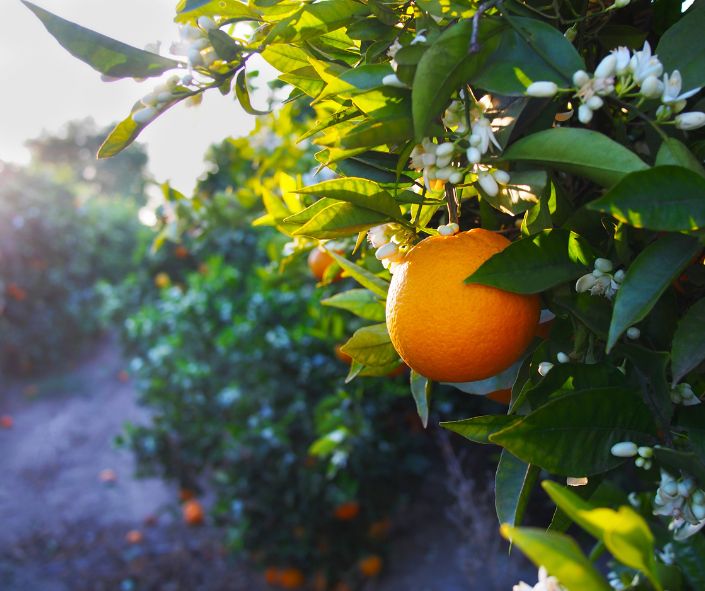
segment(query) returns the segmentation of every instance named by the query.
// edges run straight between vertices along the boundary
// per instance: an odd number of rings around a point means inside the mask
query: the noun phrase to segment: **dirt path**
[[[222,533],[208,527],[192,530],[182,524],[176,511],[175,491],[157,479],[134,479],[134,463],[130,452],[116,449],[111,443],[126,421],[139,423],[148,420],[146,411],[138,406],[133,384],[120,375],[125,366],[115,341],[107,338],[72,370],[36,381],[0,385],[0,413],[13,416],[13,428],[0,430],[0,590],[9,591],[262,591],[261,579],[226,554],[220,543]],[[446,519],[435,483],[418,500],[420,509],[399,525],[387,573],[379,582],[371,582],[366,591],[462,591],[508,589],[517,581],[508,570],[500,585],[490,583],[485,563],[474,574],[460,569],[460,548],[465,547],[473,557],[486,543],[486,539],[468,541]],[[145,538],[142,544],[130,545],[124,537],[131,529],[139,529]],[[100,481],[100,472],[113,469],[117,480],[111,484]],[[496,524],[490,519],[487,523],[487,536],[496,536]],[[499,556],[495,573],[507,567]]]

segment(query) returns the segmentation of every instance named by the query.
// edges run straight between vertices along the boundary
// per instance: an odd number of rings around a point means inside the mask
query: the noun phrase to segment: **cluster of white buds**
[[[617,47],[601,60],[592,75],[580,69],[574,73],[572,79],[574,88],[560,89],[555,83],[548,81],[540,81],[530,84],[525,91],[528,96],[548,98],[560,92],[574,92],[574,97],[579,99],[578,118],[582,123],[587,124],[592,120],[594,111],[598,110],[604,105],[603,97],[614,94],[619,97],[632,96],[634,92],[643,99],[659,99],[661,103],[656,112],[657,121],[665,122],[675,116],[674,123],[677,128],[684,130],[696,129],[705,125],[705,113],[699,112],[680,113],[686,107],[687,99],[693,96],[702,89],[697,88],[682,92],[682,77],[678,69],[669,74],[664,72],[664,67],[657,55],[653,54],[649,44],[646,40],[641,50],[632,52],[626,47]]]
[[[541,566],[538,573],[538,581],[536,585],[532,586],[522,581],[516,585],[513,586],[513,591],[565,591],[564,587],[560,585],[559,581],[554,576],[549,576],[545,567]]]
[[[684,406],[691,406],[700,404],[701,402],[700,398],[695,394],[691,385],[687,383],[681,383],[670,390],[670,400],[675,404],[680,404]]]
[[[640,573],[634,571],[630,569],[631,570],[625,570],[618,573],[614,571],[609,571],[607,574],[608,584],[616,591],[625,591],[637,588],[641,581]]]
[[[675,540],[681,540],[691,536],[705,526],[705,491],[697,488],[693,480],[689,477],[683,476],[677,479],[664,470],[661,470],[661,480],[653,502],[653,514],[670,517],[669,530],[673,531]]]
[[[401,263],[404,257],[412,247],[415,236],[414,232],[396,223],[388,223],[373,227],[368,232],[368,239],[371,245],[376,249],[375,253],[375,257],[382,262],[383,266],[393,274],[397,265]]]
[[[641,468],[648,471],[652,466],[653,448],[646,446],[639,446],[635,443],[630,441],[623,441],[615,444],[611,447],[611,454],[617,457],[624,458],[636,457],[635,462],[636,467]]]
[[[422,172],[425,185],[428,190],[438,190],[447,182],[458,184],[464,181],[464,173],[457,167],[452,165],[454,160],[460,153],[455,143],[449,142],[438,144],[433,143],[429,138],[425,138],[422,143],[415,146],[410,155],[412,167]]]
[[[141,124],[147,123],[157,116],[161,110],[162,110],[177,97],[177,87],[193,82],[189,73],[186,76],[182,77],[175,75],[170,76],[164,83],[159,85],[146,95],[140,101],[141,107],[136,110],[132,113],[132,118],[136,123]]]
[[[457,234],[460,230],[458,223],[450,223],[446,225],[442,225],[438,227],[438,231],[439,235],[444,236],[451,236]]]
[[[575,288],[578,293],[588,292],[592,295],[602,295],[609,299],[615,295],[624,279],[625,273],[622,269],[612,273],[614,265],[609,259],[601,258],[596,258],[594,265],[594,269],[591,273],[584,275],[577,280]]]
[[[208,35],[209,31],[219,28],[214,20],[206,16],[201,16],[198,20],[198,27],[188,25],[184,25],[179,28],[180,41],[171,45],[170,52],[174,55],[181,55],[186,57],[191,68],[203,67],[208,68],[220,59],[211,44]]]

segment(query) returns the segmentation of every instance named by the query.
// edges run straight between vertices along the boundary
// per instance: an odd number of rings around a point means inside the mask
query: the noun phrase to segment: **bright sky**
[[[18,0],[2,0],[3,31],[0,37],[0,67],[4,88],[0,100],[0,160],[25,163],[30,156],[23,143],[44,131],[57,132],[65,122],[90,116],[101,126],[126,117],[132,104],[157,84],[153,79],[140,84],[127,80],[111,83],[102,82],[98,73],[66,52],[48,33],[37,18]],[[149,126],[138,139],[147,145],[150,159],[150,170],[158,181],[170,180],[180,191],[190,192],[198,175],[203,172],[203,156],[208,146],[228,136],[243,135],[251,129],[255,120],[243,111],[231,95],[224,98],[215,90],[206,94],[203,104],[195,109],[178,105]],[[160,39],[167,48],[178,36],[173,19],[176,0],[35,0],[36,4],[63,17],[140,48]]]

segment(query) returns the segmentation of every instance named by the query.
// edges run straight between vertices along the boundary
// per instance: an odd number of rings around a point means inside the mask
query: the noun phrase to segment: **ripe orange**
[[[10,429],[13,427],[14,423],[13,418],[9,415],[4,415],[0,416],[0,427],[1,427],[5,429]]]
[[[477,228],[451,236],[434,236],[424,240],[412,248],[396,269],[390,285],[386,308],[387,326],[392,343],[402,359],[414,370],[432,380],[446,382],[464,382],[481,380],[495,375],[512,365],[522,354],[533,338],[539,318],[539,297],[535,295],[520,295],[481,285],[465,284],[464,280],[486,260],[508,246],[510,242],[501,235]]]
[[[303,586],[305,579],[304,574],[299,569],[293,568],[287,568],[281,570],[279,574],[279,583],[282,588],[289,589],[297,589]]]
[[[376,555],[369,555],[358,562],[358,568],[361,574],[366,577],[375,577],[381,572],[383,564],[382,559]]]
[[[510,405],[512,392],[511,388],[507,388],[492,392],[487,394],[487,398],[501,404]]]
[[[204,521],[204,512],[203,508],[198,500],[193,499],[185,502],[182,508],[183,518],[188,525],[201,525]]]
[[[319,247],[315,247],[310,253],[308,257],[308,266],[313,276],[318,280],[322,280],[329,266],[334,263],[334,260],[327,251]],[[342,272],[341,270],[332,281],[336,281],[342,278]]]
[[[177,258],[182,259],[186,258],[189,256],[189,252],[187,248],[185,246],[181,245],[177,245],[174,250],[174,254]]]
[[[125,538],[127,543],[132,544],[140,544],[143,540],[143,535],[141,531],[137,530],[131,530],[127,532]]]
[[[368,536],[373,539],[382,539],[386,538],[391,530],[392,526],[391,518],[387,517],[383,519],[375,522],[369,525],[368,532]]]
[[[360,504],[356,501],[349,501],[342,504],[335,508],[334,513],[335,518],[342,521],[349,521],[355,519],[358,515],[360,511]]]
[[[270,585],[279,585],[281,578],[281,574],[279,569],[275,567],[267,567],[264,572],[264,578],[266,583]]]
[[[161,289],[167,288],[171,285],[171,281],[169,275],[163,272],[159,272],[154,279],[155,286]]]

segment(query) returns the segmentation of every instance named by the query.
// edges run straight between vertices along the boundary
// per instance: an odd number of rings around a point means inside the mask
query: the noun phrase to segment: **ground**
[[[134,386],[122,372],[125,364],[114,339],[106,338],[72,369],[40,380],[0,383],[0,414],[12,415],[14,424],[11,429],[0,429],[0,524],[0,590],[12,591],[263,591],[260,576],[224,552],[219,543],[219,532],[212,527],[189,528],[180,522],[175,489],[156,479],[135,479],[133,457],[126,451],[118,449],[111,443],[125,422],[148,421],[148,412],[137,404]],[[482,552],[489,539],[494,539],[496,527],[490,519],[486,525],[488,539],[468,541],[444,516],[446,501],[439,502],[438,482],[419,487],[414,515],[398,524],[389,568],[382,579],[371,583],[369,591],[458,591],[510,589],[518,571],[507,567],[503,551]],[[141,544],[128,544],[126,532],[137,529],[144,535]],[[114,471],[114,483],[101,480],[103,470]],[[521,564],[523,578],[535,576]],[[496,575],[491,582],[488,569]]]

